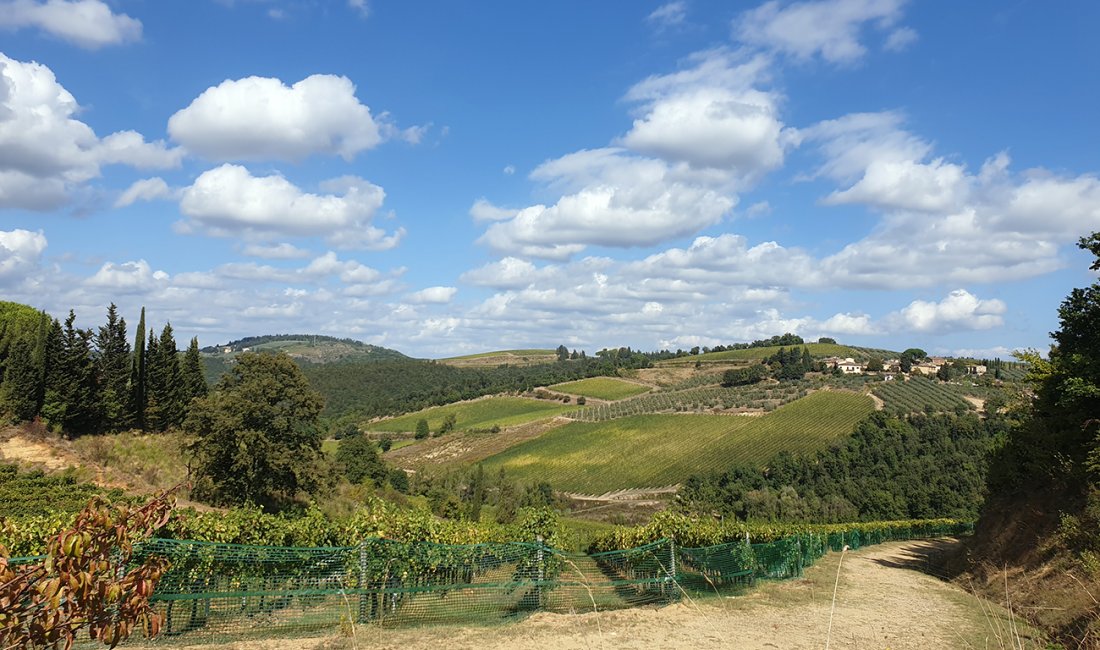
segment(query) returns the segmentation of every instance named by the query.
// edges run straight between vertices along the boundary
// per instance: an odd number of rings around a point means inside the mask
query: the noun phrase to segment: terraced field
[[[581,421],[596,422],[637,415],[673,412],[681,413],[690,412],[702,413],[714,410],[745,409],[771,411],[782,405],[805,397],[811,388],[819,388],[825,384],[819,381],[802,380],[732,387],[708,386],[676,391],[665,391],[643,395],[607,404],[589,405],[567,413],[566,417]]]
[[[594,377],[586,379],[553,385],[548,387],[559,392],[611,401],[623,399],[649,392],[649,387],[609,377]]]
[[[364,428],[371,431],[383,431],[404,432],[415,431],[416,423],[421,419],[427,419],[430,428],[435,432],[449,415],[454,414],[456,418],[455,429],[460,430],[490,428],[495,425],[503,427],[519,424],[553,416],[576,407],[564,405],[558,402],[517,397],[494,397],[432,408],[398,417],[364,424]]]
[[[502,467],[516,479],[549,481],[556,489],[597,495],[612,490],[675,484],[694,473],[722,470],[735,463],[765,464],[780,451],[807,453],[825,448],[830,442],[851,432],[856,424],[874,410],[873,401],[866,395],[836,391],[821,391],[790,403],[765,416],[647,414],[602,422],[575,422],[552,430],[535,439],[509,449],[486,460],[486,471]]]

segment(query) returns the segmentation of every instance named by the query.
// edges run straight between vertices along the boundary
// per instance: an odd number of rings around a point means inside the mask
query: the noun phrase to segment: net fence
[[[637,548],[592,554],[564,552],[538,542],[455,545],[368,539],[353,547],[265,547],[164,539],[150,539],[135,552],[134,562],[153,555],[168,558],[171,567],[158,583],[152,599],[165,618],[157,643],[202,643],[249,637],[289,636],[350,631],[354,625],[368,624],[389,627],[447,624],[460,625],[503,623],[538,610],[565,613],[608,610],[673,602],[686,594],[722,593],[761,581],[796,577],[827,552],[885,541],[962,534],[966,526],[940,526],[800,534],[766,543],[735,542],[691,549],[666,538]]]

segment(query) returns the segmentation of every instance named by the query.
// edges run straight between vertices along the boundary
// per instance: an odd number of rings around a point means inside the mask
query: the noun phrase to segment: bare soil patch
[[[963,400],[964,399],[971,404],[980,412],[984,411],[985,405],[985,401],[984,399],[972,396],[963,396]]]
[[[506,428],[498,433],[463,433],[436,438],[429,438],[417,444],[388,452],[385,459],[404,469],[414,469],[424,464],[441,465],[456,463],[476,463],[511,447],[535,438],[552,429],[573,421],[559,416]]]
[[[20,435],[15,434],[0,440],[0,460],[19,463],[48,470],[60,470],[81,464],[75,456],[61,453],[53,447],[42,442],[36,441]]]
[[[331,636],[306,639],[288,639],[221,644],[223,650],[266,650],[278,648],[322,649],[485,650],[561,648],[565,650],[734,648],[741,649],[816,649],[827,647],[838,649],[892,649],[1038,647],[1023,629],[1019,635],[1012,634],[1009,613],[913,567],[928,568],[931,557],[958,543],[954,541],[887,543],[842,556],[835,552],[807,571],[803,579],[764,585],[744,596],[689,600],[667,607],[573,614],[540,613],[510,625],[490,627],[437,627],[397,630],[357,627],[354,637]],[[833,586],[840,567],[835,610],[831,612]]]

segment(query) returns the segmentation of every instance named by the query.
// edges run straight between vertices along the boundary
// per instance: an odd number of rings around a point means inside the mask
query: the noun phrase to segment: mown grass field
[[[553,385],[548,388],[565,393],[611,401],[623,399],[649,392],[650,388],[630,382],[608,377],[595,377],[586,379]]]
[[[551,430],[538,438],[509,449],[486,460],[486,471],[495,471],[502,466],[513,479],[549,481],[556,489],[593,494],[626,488],[663,486],[680,482],[694,473],[723,470],[736,463],[763,465],[779,452],[808,453],[825,448],[830,442],[851,432],[856,424],[875,409],[870,397],[850,392],[822,391],[790,403],[765,416],[692,415],[654,414],[628,417],[605,422],[576,422]]]
[[[415,431],[417,422],[421,419],[427,419],[431,431],[437,431],[448,415],[454,414],[456,418],[456,430],[491,428],[494,424],[503,427],[529,422],[556,415],[565,411],[575,409],[574,405],[565,405],[558,402],[517,397],[494,397],[432,408],[398,417],[365,424],[363,428],[373,431],[385,431],[402,432]]]

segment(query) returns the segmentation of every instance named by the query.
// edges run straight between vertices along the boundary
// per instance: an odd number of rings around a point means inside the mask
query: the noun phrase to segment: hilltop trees
[[[193,402],[183,428],[197,437],[190,447],[195,497],[216,505],[256,504],[268,509],[277,508],[293,499],[299,491],[314,492],[321,483],[321,429],[319,418],[323,405],[322,395],[313,390],[297,365],[286,355],[243,353],[230,371],[222,377],[209,395]]]
[[[927,354],[924,350],[917,348],[910,348],[901,353],[900,359],[900,367],[902,372],[907,373],[911,372],[912,364],[922,362],[927,358]]]
[[[786,380],[794,380],[801,379],[805,373],[814,370],[814,363],[808,348],[803,347],[800,351],[797,347],[790,348],[780,347],[775,354],[766,358],[764,362],[772,367],[776,378]]]

